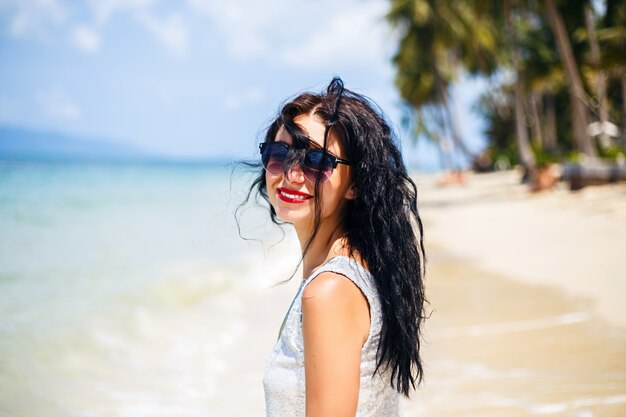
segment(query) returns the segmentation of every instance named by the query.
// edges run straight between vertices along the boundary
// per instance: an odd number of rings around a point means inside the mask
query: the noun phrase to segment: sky
[[[391,60],[397,44],[397,36],[383,19],[389,5],[387,0],[304,1],[300,0],[179,0],[175,1],[143,0],[0,0],[0,124],[61,133],[88,138],[103,138],[173,157],[212,158],[254,158],[263,129],[285,100],[301,91],[321,91],[335,74],[342,77],[347,88],[366,95],[378,103],[396,126],[407,164],[430,169],[437,165],[435,149],[425,140],[412,138],[401,126],[402,103],[394,84],[394,70]],[[479,80],[462,80],[452,91],[464,135],[471,149],[478,150],[483,146],[482,122],[469,108],[484,84]]]

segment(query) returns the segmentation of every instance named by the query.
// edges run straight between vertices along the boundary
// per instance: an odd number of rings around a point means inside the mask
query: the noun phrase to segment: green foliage
[[[560,161],[581,159],[575,143],[571,110],[571,93],[555,37],[554,21],[549,19],[545,0],[504,0],[500,3],[475,0],[391,0],[388,20],[398,30],[400,42],[393,60],[396,70],[396,83],[402,97],[411,108],[414,132],[425,135],[439,144],[447,127],[444,115],[448,89],[462,71],[489,78],[493,86],[480,100],[476,107],[486,120],[485,134],[488,140],[488,151],[495,162],[500,156],[516,164],[519,160],[516,138],[514,96],[515,74],[523,78],[526,120],[532,118],[537,125],[526,127],[533,140],[533,150],[538,166]],[[622,94],[621,81],[626,75],[626,0],[604,0],[604,14],[594,16],[595,31],[601,52],[600,65],[591,62],[590,39],[585,20],[588,8],[592,6],[591,0],[562,0],[555,3],[566,30],[579,73],[583,74],[583,91],[576,92],[582,98],[593,121],[599,119],[595,87],[598,73],[607,76],[607,95],[609,120],[622,126],[626,123],[624,112],[625,99]],[[621,151],[610,148],[601,151],[600,156],[615,161]],[[537,107],[531,108],[531,94]],[[537,136],[537,128],[543,137],[541,142]]]
[[[569,152],[568,152],[563,160],[563,162],[565,162],[571,164],[579,164],[583,162],[584,160],[584,154],[579,151],[573,150]]]
[[[537,168],[541,168],[546,167],[552,164],[559,162],[560,159],[558,154],[541,148],[533,144],[532,148],[535,158]]]
[[[622,161],[626,158],[626,152],[624,148],[620,146],[616,145],[612,145],[605,148],[600,146],[600,153],[603,158],[610,162],[615,163]]]

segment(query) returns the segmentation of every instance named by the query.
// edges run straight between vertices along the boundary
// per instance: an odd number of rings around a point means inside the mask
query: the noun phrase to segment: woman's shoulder
[[[319,266],[315,272],[306,280],[303,291],[303,295],[310,296],[330,295],[336,293],[340,296],[347,296],[350,292],[359,293],[367,298],[372,288],[373,281],[372,276],[359,257],[354,254],[340,253],[333,253],[323,264]]]
[[[340,271],[336,271],[332,270],[325,270],[315,275],[314,279],[310,280],[303,290],[303,299],[310,298],[315,298],[333,300],[335,299],[340,300],[346,297],[354,297],[361,293],[357,284],[345,274]],[[334,262],[342,260],[333,257]]]
[[[324,334],[343,333],[345,337],[350,333],[359,340],[360,346],[364,345],[369,333],[369,301],[357,284],[343,274],[331,271],[325,271],[318,274],[304,289],[302,295],[302,309],[304,316],[308,318],[308,322]]]

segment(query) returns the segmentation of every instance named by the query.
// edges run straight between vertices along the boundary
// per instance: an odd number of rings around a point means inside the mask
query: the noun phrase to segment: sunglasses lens
[[[262,161],[263,165],[268,172],[272,174],[277,175],[284,173],[284,164],[288,154],[288,148],[284,145],[274,142],[271,143],[267,144],[262,154]]]
[[[323,151],[314,150],[306,153],[303,169],[305,177],[314,183],[319,178],[321,182],[327,181],[333,173],[333,162],[329,154]]]
[[[308,150],[305,154],[302,166],[302,171],[306,179],[312,182],[316,182],[319,178],[319,182],[325,182],[331,177],[334,167],[334,158],[329,154],[321,150]],[[280,142],[264,143],[261,149],[261,157],[264,168],[272,175],[280,175],[285,173],[285,164],[289,156],[290,148],[287,144]]]

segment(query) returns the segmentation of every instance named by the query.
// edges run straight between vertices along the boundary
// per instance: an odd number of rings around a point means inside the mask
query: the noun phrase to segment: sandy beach
[[[573,193],[561,186],[550,192],[532,194],[519,183],[519,173],[511,172],[478,175],[467,174],[465,184],[441,187],[437,175],[416,177],[429,254],[427,284],[432,315],[426,324],[424,350],[426,369],[425,383],[404,406],[406,416],[622,416],[626,411],[626,308],[621,300],[626,289],[626,184],[592,187]],[[263,416],[262,373],[265,359],[272,347],[281,321],[298,284],[294,280],[288,284],[250,294],[246,311],[247,343],[236,344],[226,360],[224,380],[219,389],[225,394],[238,390],[242,397],[237,402],[225,401],[210,406],[224,416]]]
[[[554,191],[535,194],[529,193],[526,187],[519,184],[520,175],[514,171],[501,173],[477,175],[468,174],[466,185],[438,187],[435,178],[417,178],[429,243],[481,268],[527,283],[561,288],[571,295],[592,299],[599,315],[615,324],[626,326],[626,310],[621,298],[626,292],[626,191],[626,185],[622,184],[586,188],[577,192],[570,192],[563,183]]]

